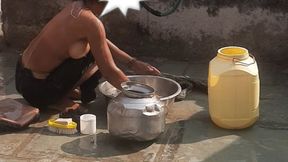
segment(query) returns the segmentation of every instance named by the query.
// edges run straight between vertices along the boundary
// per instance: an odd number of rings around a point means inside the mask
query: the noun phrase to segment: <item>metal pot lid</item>
[[[133,98],[142,98],[151,97],[155,94],[155,90],[151,86],[141,83],[130,81],[125,82],[121,83],[122,91],[126,96]]]

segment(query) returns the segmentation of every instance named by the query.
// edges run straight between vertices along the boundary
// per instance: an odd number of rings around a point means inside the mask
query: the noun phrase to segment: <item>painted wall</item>
[[[127,17],[122,16],[120,12],[116,10],[102,18],[106,27],[108,38],[123,49],[133,55],[156,56],[171,58],[179,60],[188,60],[192,61],[205,60],[209,60],[215,55],[218,48],[230,45],[238,45],[248,48],[252,54],[256,55],[257,60],[262,60],[283,61],[288,58],[286,55],[288,40],[287,30],[288,22],[288,1],[284,0],[251,0],[247,1],[239,0],[184,0],[179,9],[173,14],[169,16],[160,18],[152,15],[143,9],[140,12],[136,11],[129,11]],[[25,46],[49,19],[54,13],[70,0],[27,0],[23,1],[13,0],[2,0],[2,5],[4,17],[4,33],[6,36],[6,42],[13,46],[18,47],[23,49]],[[154,8],[165,9],[168,3],[167,0],[159,0],[158,3],[152,3]]]

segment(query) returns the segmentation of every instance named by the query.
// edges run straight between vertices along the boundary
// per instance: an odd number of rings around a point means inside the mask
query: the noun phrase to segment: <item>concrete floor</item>
[[[53,134],[47,130],[46,121],[53,113],[48,111],[41,114],[41,121],[32,125],[27,129],[20,131],[7,131],[4,127],[0,127],[0,162],[13,161],[19,162],[26,161],[107,161],[129,161],[133,162],[144,161],[156,161],[223,162],[284,162],[288,161],[288,91],[288,67],[270,63],[258,62],[260,71],[261,87],[260,118],[256,124],[252,127],[247,129],[235,131],[227,130],[219,128],[212,123],[209,117],[207,95],[200,92],[193,91],[184,101],[178,102],[170,109],[167,118],[167,125],[165,133],[162,134],[159,139],[149,142],[134,142],[121,140],[111,137],[107,131],[106,122],[106,115],[105,100],[103,96],[99,96],[94,104],[88,106],[90,113],[96,114],[98,131],[97,138],[98,145],[96,149],[89,142],[90,136],[77,134],[72,136],[60,135]],[[180,75],[188,75],[194,78],[206,80],[207,76],[208,62],[179,62],[170,60],[149,58],[142,58],[155,65],[163,72],[167,72]],[[17,52],[7,49],[1,51],[0,56],[0,99],[9,98],[21,98],[14,89],[14,72],[17,56]]]

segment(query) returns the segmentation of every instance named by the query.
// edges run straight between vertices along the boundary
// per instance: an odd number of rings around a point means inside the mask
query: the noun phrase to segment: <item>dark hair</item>
[[[71,0],[74,1],[82,1],[85,5],[90,1],[92,0]]]
[[[99,0],[81,0],[84,4],[85,5],[86,5],[91,2],[96,2],[94,1],[99,2]],[[2,0],[0,0],[0,1],[1,1]]]
[[[95,1],[99,2],[99,0],[71,0],[74,1],[82,1],[85,6],[86,6],[91,2]],[[2,0],[0,0],[0,1],[1,1]]]
[[[87,4],[89,0],[82,0],[85,6],[86,4],[87,6]]]

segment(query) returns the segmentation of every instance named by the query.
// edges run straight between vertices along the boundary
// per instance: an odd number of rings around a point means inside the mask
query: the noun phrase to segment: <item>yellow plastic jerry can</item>
[[[248,127],[255,123],[259,116],[259,102],[260,84],[257,64],[255,60],[254,56],[250,55],[247,49],[241,47],[233,46],[230,46],[219,49],[216,57],[210,61],[209,65],[208,86],[209,109],[209,113],[211,118],[214,123],[220,127],[230,129],[240,129]]]

